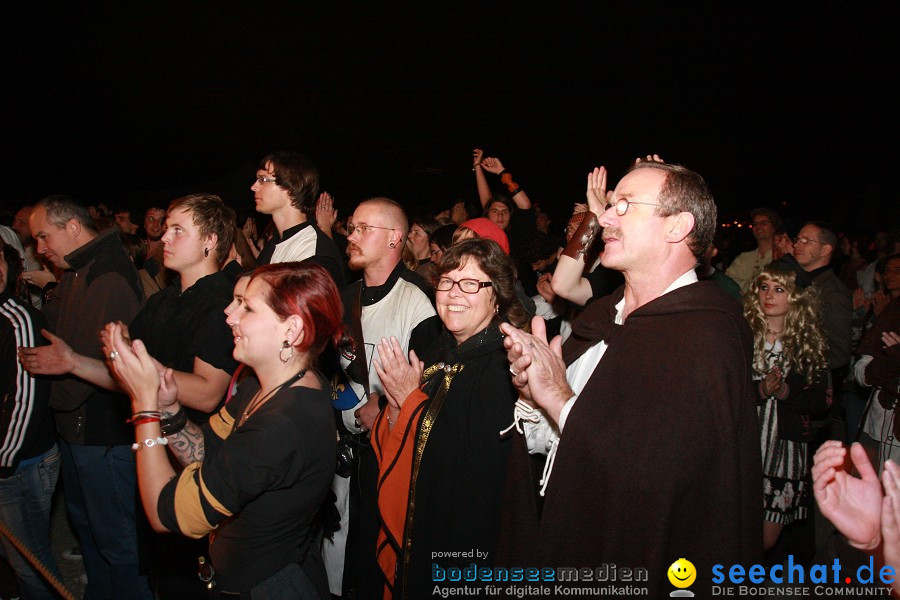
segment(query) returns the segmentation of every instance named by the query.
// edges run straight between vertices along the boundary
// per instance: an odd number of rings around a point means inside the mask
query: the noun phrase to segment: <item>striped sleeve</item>
[[[2,333],[0,333],[3,360],[2,373],[2,405],[0,405],[0,468],[10,468],[15,466],[18,455],[22,449],[29,425],[35,412],[36,392],[36,381],[22,366],[16,355],[17,347],[41,345],[41,341],[35,338],[37,329],[28,310],[15,299],[9,296],[0,307]]]

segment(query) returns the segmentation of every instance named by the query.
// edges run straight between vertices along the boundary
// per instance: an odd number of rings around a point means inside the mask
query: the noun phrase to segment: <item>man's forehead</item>
[[[641,195],[649,195],[654,197],[658,196],[667,173],[659,169],[651,168],[641,168],[633,171],[625,175],[620,181],[615,190],[615,195],[633,197]]]
[[[166,212],[164,209],[160,208],[151,208],[146,211],[146,216],[165,216]]]
[[[817,227],[813,225],[806,225],[798,232],[798,236],[801,237],[818,236],[821,230]]]
[[[274,174],[274,164],[270,161],[265,164],[264,168],[257,169],[258,174]]]

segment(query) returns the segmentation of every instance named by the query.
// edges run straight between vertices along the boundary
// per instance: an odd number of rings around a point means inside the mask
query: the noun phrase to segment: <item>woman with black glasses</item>
[[[433,592],[432,561],[442,568],[464,568],[475,562],[479,568],[492,565],[509,444],[498,433],[510,423],[517,395],[510,378],[500,326],[501,321],[524,327],[528,318],[515,292],[516,270],[508,257],[492,239],[466,240],[447,250],[438,266],[436,282],[436,308],[444,326],[442,334],[420,360],[412,351],[408,360],[395,339],[380,341],[376,367],[389,403],[376,419],[371,443],[379,462],[378,505],[381,526],[376,554],[385,588],[373,591],[373,597],[422,598]],[[434,552],[442,552],[440,560],[432,557]]]

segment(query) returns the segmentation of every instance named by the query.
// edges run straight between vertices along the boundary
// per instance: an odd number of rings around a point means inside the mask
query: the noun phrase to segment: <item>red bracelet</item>
[[[132,424],[135,426],[142,424],[156,422],[160,422],[160,417],[151,416],[147,416],[132,421]]]

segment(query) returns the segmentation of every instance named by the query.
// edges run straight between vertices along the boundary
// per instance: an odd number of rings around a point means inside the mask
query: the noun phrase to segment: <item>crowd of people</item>
[[[0,408],[0,519],[51,575],[60,576],[49,542],[51,502],[59,476],[86,573],[85,598],[425,598],[435,594],[436,574],[467,569],[596,568],[608,563],[645,570],[648,598],[669,593],[668,566],[686,556],[697,569],[694,596],[709,597],[712,566],[778,561],[777,548],[812,557],[785,534],[811,517],[813,501],[837,529],[824,552],[900,565],[900,421],[893,418],[900,380],[900,232],[855,237],[812,218],[792,232],[769,206],[750,211],[755,248],[738,253],[721,237],[716,204],[702,176],[653,154],[637,159],[613,187],[603,166],[588,172],[584,197],[558,231],[501,159],[473,150],[474,198],[432,215],[381,196],[363,200],[343,219],[308,157],[284,150],[263,157],[250,187],[257,215],[238,218],[247,202],[200,193],[174,199],[166,206],[111,208],[57,195],[20,207],[0,229],[0,342],[3,402]],[[55,598],[57,591],[2,532],[0,550],[14,571],[22,598]]]

